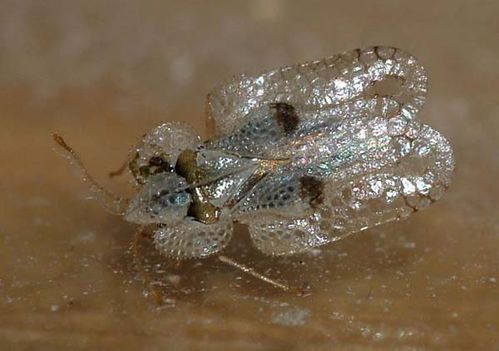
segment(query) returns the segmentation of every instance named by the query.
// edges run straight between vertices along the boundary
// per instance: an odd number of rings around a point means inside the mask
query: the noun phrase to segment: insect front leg
[[[165,272],[171,270],[178,271],[182,265],[182,261],[173,259],[167,259],[165,265],[161,264],[161,272],[155,270],[157,263],[153,263],[149,254],[144,254],[150,247],[142,247],[141,242],[149,242],[145,245],[149,245],[154,239],[153,234],[147,230],[148,226],[142,226],[138,227],[134,234],[133,238],[128,251],[132,257],[132,261],[134,268],[137,272],[139,278],[145,288],[145,295],[152,298],[159,307],[169,300],[169,296],[170,288],[176,288],[180,279],[178,275]],[[165,275],[166,273],[166,279],[163,279]]]
[[[128,168],[129,166],[129,159],[125,160],[119,168],[114,171],[109,172],[108,174],[109,178],[114,178],[114,177],[122,175]]]

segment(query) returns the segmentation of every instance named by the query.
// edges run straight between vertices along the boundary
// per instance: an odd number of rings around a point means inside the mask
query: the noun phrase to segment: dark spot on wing
[[[300,195],[303,200],[308,200],[312,208],[315,208],[322,204],[324,200],[324,195],[323,193],[324,189],[324,185],[323,181],[315,177],[311,176],[305,176],[300,179],[301,188],[300,191]]]
[[[270,106],[273,113],[273,117],[288,135],[296,130],[299,123],[299,118],[294,107],[287,103],[278,102],[276,103],[272,103]]]

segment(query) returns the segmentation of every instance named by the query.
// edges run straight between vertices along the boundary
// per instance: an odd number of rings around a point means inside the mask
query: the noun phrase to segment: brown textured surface
[[[498,192],[499,85],[498,4],[491,1],[413,1],[339,2],[261,0],[248,2],[152,2],[140,6],[135,1],[47,1],[2,1],[0,15],[0,159],[2,166],[0,214],[0,350],[154,350],[227,349],[350,350],[395,349],[493,350],[499,348],[498,251],[499,247]],[[168,268],[174,275],[163,273],[159,283],[173,282],[169,303],[160,309],[142,295],[143,284],[137,280],[127,250],[135,228],[101,210],[97,204],[85,201],[86,190],[74,171],[52,151],[50,132],[59,131],[78,150],[95,176],[115,191],[128,192],[126,179],[106,180],[106,173],[119,167],[129,148],[144,131],[163,120],[189,121],[200,133],[205,133],[204,98],[209,89],[231,74],[246,71],[254,71],[325,56],[348,49],[375,44],[399,46],[416,55],[426,67],[430,80],[429,100],[420,117],[443,133],[455,146],[457,170],[453,185],[442,201],[406,221],[383,226],[332,245],[312,255],[283,259],[268,258],[251,249],[245,228],[238,228],[228,254],[272,275],[296,283],[309,281],[313,294],[304,298],[282,293],[209,259]],[[148,260],[159,259],[142,246]]]

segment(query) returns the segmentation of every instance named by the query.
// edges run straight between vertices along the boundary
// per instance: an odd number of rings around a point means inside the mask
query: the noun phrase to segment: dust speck
[[[272,323],[277,324],[283,326],[301,326],[305,324],[307,319],[310,317],[310,310],[303,308],[293,307],[279,312],[275,312],[272,316]]]

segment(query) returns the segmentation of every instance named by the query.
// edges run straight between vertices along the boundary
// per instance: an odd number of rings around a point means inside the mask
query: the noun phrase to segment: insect
[[[176,123],[164,123],[148,132],[131,151],[126,164],[138,187],[136,195],[129,200],[119,198],[99,186],[88,173],[74,150],[58,135],[54,135],[55,140],[81,169],[85,178],[90,182],[93,194],[102,200],[106,207],[126,220],[140,225],[154,227],[153,239],[155,247],[168,257],[177,260],[206,257],[217,253],[222,261],[285,290],[290,290],[290,286],[265,276],[221,254],[231,238],[233,221],[247,224],[252,241],[259,250],[270,255],[290,255],[339,240],[349,235],[383,223],[404,218],[436,201],[449,186],[454,167],[453,150],[443,136],[417,119],[417,114],[426,99],[427,79],[424,69],[413,56],[397,48],[377,46],[350,51],[318,61],[280,68],[257,75],[241,75],[216,88],[207,97],[207,115],[215,122],[215,135],[204,142],[187,126]]]

